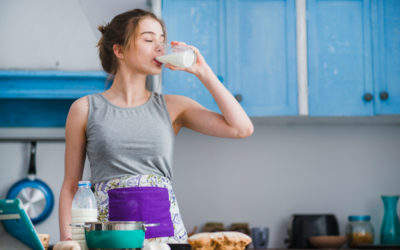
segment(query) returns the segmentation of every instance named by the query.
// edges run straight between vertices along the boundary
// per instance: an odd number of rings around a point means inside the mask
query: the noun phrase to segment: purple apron
[[[109,221],[143,221],[148,224],[153,223],[158,223],[161,225],[154,227],[150,227],[146,229],[145,237],[146,239],[159,237],[165,237],[174,236],[174,227],[171,219],[169,195],[167,188],[153,187],[129,187],[125,188],[119,188],[108,190],[109,202],[109,206],[108,217]]]

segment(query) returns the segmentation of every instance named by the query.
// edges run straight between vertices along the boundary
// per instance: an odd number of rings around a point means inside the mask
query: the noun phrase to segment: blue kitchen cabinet
[[[163,19],[166,25],[168,41],[182,41],[192,45],[198,48],[207,62],[218,76],[223,80],[225,60],[223,60],[225,56],[223,21],[224,17],[223,5],[223,1],[213,0],[196,1],[194,0],[166,0],[162,2],[162,11]],[[211,95],[208,91],[194,75],[184,72],[178,71],[174,71],[164,68],[162,78],[162,85],[163,93],[168,94],[175,94],[187,96],[195,100],[207,108],[215,111],[219,110]]]
[[[239,100],[246,111],[250,116],[294,115],[298,114],[297,100],[296,42],[295,1],[243,0],[230,0],[222,1],[213,0],[201,1],[163,0],[162,16],[166,24],[169,40],[183,40],[198,47],[210,65],[231,93]],[[218,112],[218,107],[209,93],[196,78],[186,73],[178,72],[171,72],[166,70],[163,75],[163,87],[164,93],[172,93],[185,95],[191,97],[210,109]]]
[[[309,109],[310,116],[341,115],[374,115],[373,101],[368,100],[373,91],[372,64],[371,51],[372,53],[370,25],[370,0],[345,0],[337,1],[307,0],[308,51]]]
[[[369,116],[383,114],[400,114],[400,32],[400,1],[342,0],[307,0],[307,9],[308,49],[309,111],[310,116]]]
[[[372,0],[372,19],[374,63],[374,92],[375,110],[376,114],[388,115],[395,114],[400,114],[400,0]]]
[[[227,23],[226,27],[227,33],[227,79],[230,84],[230,90],[235,96],[240,95],[242,99],[241,103],[247,113],[253,116],[265,116],[298,115],[297,88],[296,43],[296,16],[295,1],[258,1],[238,0],[236,1],[227,1]]]
[[[97,71],[87,72],[45,71],[1,70],[0,75],[0,127],[64,127],[70,105],[78,98],[92,93],[101,92],[106,89],[107,77],[104,72]]]

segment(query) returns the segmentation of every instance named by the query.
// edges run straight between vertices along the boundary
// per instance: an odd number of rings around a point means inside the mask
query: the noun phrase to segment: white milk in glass
[[[189,48],[185,48],[179,47],[181,48],[176,49],[176,51],[162,56],[156,57],[157,61],[161,62],[162,63],[168,63],[175,66],[184,68],[192,66],[195,62],[196,58],[196,56],[193,50]]]

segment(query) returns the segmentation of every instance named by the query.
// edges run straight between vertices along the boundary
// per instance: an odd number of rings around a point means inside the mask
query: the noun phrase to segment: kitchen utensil
[[[32,141],[30,151],[30,162],[28,172],[28,177],[15,183],[9,190],[6,196],[8,200],[9,199],[19,198],[33,223],[37,224],[43,221],[50,215],[54,205],[54,196],[50,188],[47,184],[40,180],[36,178],[36,141]]]
[[[0,202],[0,219],[2,222],[5,230],[10,234],[31,248],[35,250],[43,250],[44,248],[32,223],[26,212],[23,207],[22,202],[18,199],[2,199]]]
[[[344,245],[346,242],[346,237],[344,236],[310,236],[309,239],[311,246],[318,248],[322,248],[322,249],[326,248],[337,249]]]
[[[268,244],[269,234],[269,228],[265,228],[256,227],[252,228],[251,229],[251,233],[252,243],[255,249],[266,249]]]
[[[114,221],[112,222],[86,222],[83,224],[71,224],[72,227],[83,227],[85,231],[86,242],[89,248],[104,248],[108,249],[123,248],[142,248],[145,237],[145,232],[148,227],[154,227],[160,224],[145,224],[144,222],[136,221]]]
[[[331,214],[294,214],[291,218],[289,223],[288,234],[288,238],[285,243],[289,243],[288,248],[309,248],[311,247],[308,240],[309,237],[314,236],[339,235],[338,223],[335,215]]]

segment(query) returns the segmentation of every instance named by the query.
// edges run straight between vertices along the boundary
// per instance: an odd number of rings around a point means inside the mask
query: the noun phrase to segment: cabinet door
[[[374,0],[372,3],[374,50],[374,58],[375,102],[376,114],[400,114],[400,0]]]
[[[332,115],[374,115],[374,101],[364,101],[364,95],[370,93],[373,97],[372,66],[371,59],[370,0],[307,0],[308,53],[309,91],[309,112],[311,116]]]
[[[289,0],[272,1],[268,0],[228,0],[227,5],[227,23],[226,27],[227,33],[227,80],[231,86],[231,92],[235,95],[241,95],[242,99],[241,104],[250,116],[280,115],[293,115],[298,114],[297,93],[296,48],[296,20],[295,1]]]
[[[216,74],[220,76],[223,74],[221,66],[224,62],[224,47],[223,42],[224,35],[221,29],[221,23],[223,18],[221,14],[222,1],[214,0],[164,0],[162,4],[162,15],[166,25],[168,41],[176,40],[177,41],[183,41],[197,47]],[[162,79],[163,84],[162,88],[164,94],[177,94],[187,96],[197,101],[205,107],[215,111],[219,111],[216,103],[208,91],[195,76],[185,72],[175,71],[171,71],[168,69],[164,69]]]

